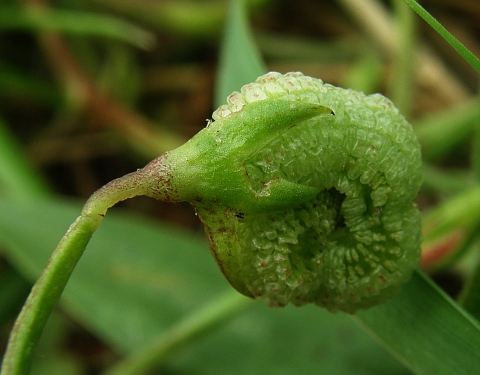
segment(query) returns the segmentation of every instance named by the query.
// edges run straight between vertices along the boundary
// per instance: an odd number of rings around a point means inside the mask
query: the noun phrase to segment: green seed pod
[[[389,100],[378,94],[367,96],[360,92],[338,88],[299,73],[282,74],[270,72],[228,97],[228,103],[214,112],[212,122],[184,146],[166,154],[155,163],[168,169],[167,191],[160,186],[149,195],[176,201],[187,200],[194,205],[205,226],[213,254],[221,270],[236,289],[247,296],[265,299],[271,306],[300,305],[313,302],[328,309],[350,312],[375,305],[395,294],[417,266],[420,258],[421,230],[421,216],[413,201],[417,195],[421,182],[421,163],[420,148],[412,128]]]

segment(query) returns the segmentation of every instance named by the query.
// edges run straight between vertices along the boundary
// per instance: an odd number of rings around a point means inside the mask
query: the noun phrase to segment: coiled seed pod
[[[213,121],[187,144],[165,155],[161,164],[168,167],[168,191],[159,187],[149,195],[191,201],[205,225],[214,256],[220,268],[233,286],[247,296],[266,299],[268,304],[278,306],[314,303],[332,310],[351,312],[378,304],[397,292],[401,284],[407,281],[419,262],[421,238],[421,216],[413,201],[417,195],[421,182],[421,165],[420,148],[411,127],[389,100],[378,94],[367,96],[360,92],[338,88],[299,73],[282,74],[270,72],[228,97],[228,103],[213,113]]]

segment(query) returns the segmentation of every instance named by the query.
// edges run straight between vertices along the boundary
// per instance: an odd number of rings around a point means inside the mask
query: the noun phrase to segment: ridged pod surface
[[[277,100],[306,106],[311,104],[329,109],[334,113],[308,116],[283,128],[247,151],[242,151],[235,170],[245,182],[246,190],[260,206],[274,195],[276,186],[287,186],[293,198],[286,194],[283,207],[280,200],[259,210],[243,202],[242,193],[218,186],[218,198],[203,199],[201,195],[191,200],[205,225],[215,259],[231,284],[244,294],[265,300],[271,306],[298,305],[314,303],[333,311],[342,310],[350,313],[378,304],[397,292],[401,284],[408,280],[419,262],[421,239],[421,216],[414,202],[421,184],[421,161],[420,148],[411,126],[388,99],[379,94],[367,95],[360,92],[338,88],[297,72],[284,74],[269,72],[228,97],[226,104],[213,113],[213,121],[204,131],[211,133],[212,144],[222,142],[222,133],[231,119],[238,118],[253,105],[266,105]],[[253,114],[253,123],[245,124],[253,129],[260,117]],[[219,204],[221,208],[212,208],[212,201]],[[235,197],[221,200],[231,192]],[[221,173],[212,167],[208,173]],[[300,188],[297,192],[291,186]]]

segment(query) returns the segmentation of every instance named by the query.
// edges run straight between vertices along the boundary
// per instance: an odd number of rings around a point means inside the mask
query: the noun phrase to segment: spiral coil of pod
[[[270,72],[228,97],[227,103],[214,112],[213,121],[222,121],[242,111],[253,103],[278,99],[319,104],[333,110],[335,116],[319,116],[294,124],[258,150],[253,150],[242,164],[251,192],[259,199],[270,194],[269,188],[272,183],[282,180],[302,186],[317,187],[319,192],[315,197],[294,207],[287,207],[271,212],[233,214],[225,212],[224,225],[228,230],[231,248],[237,246],[238,268],[234,276],[226,274],[231,283],[244,294],[265,299],[272,306],[283,306],[289,303],[300,305],[312,302],[332,310],[351,312],[377,304],[396,293],[400,285],[408,279],[419,263],[421,238],[421,216],[413,201],[417,195],[421,184],[421,163],[420,148],[412,128],[388,99],[378,94],[368,96],[357,91],[338,88],[298,72],[284,74]],[[213,252],[221,268],[224,260],[229,262],[233,253],[221,247],[208,227],[214,222],[200,207],[199,212],[207,228]]]

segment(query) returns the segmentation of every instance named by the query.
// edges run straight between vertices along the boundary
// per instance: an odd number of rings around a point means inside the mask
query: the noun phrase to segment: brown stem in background
[[[167,130],[161,129],[156,124],[134,111],[130,110],[101,91],[91,77],[79,65],[64,39],[59,34],[52,32],[39,32],[37,36],[41,47],[45,53],[55,73],[66,89],[66,93],[70,101],[77,106],[82,107],[101,118],[100,124],[113,127],[125,136],[134,147],[147,153],[150,157],[154,157],[166,151],[177,147],[185,142],[184,138]],[[44,0],[21,0],[28,7],[49,7],[48,2]]]
[[[418,65],[416,72],[417,79],[422,86],[437,93],[440,99],[446,104],[460,103],[467,99],[470,95],[464,86],[460,84],[454,75],[447,69],[443,63],[427,45],[422,44],[417,52]],[[395,56],[395,50],[396,46],[394,30],[394,24],[391,16],[380,2],[373,0],[337,0],[355,20],[386,53],[390,57]]]

